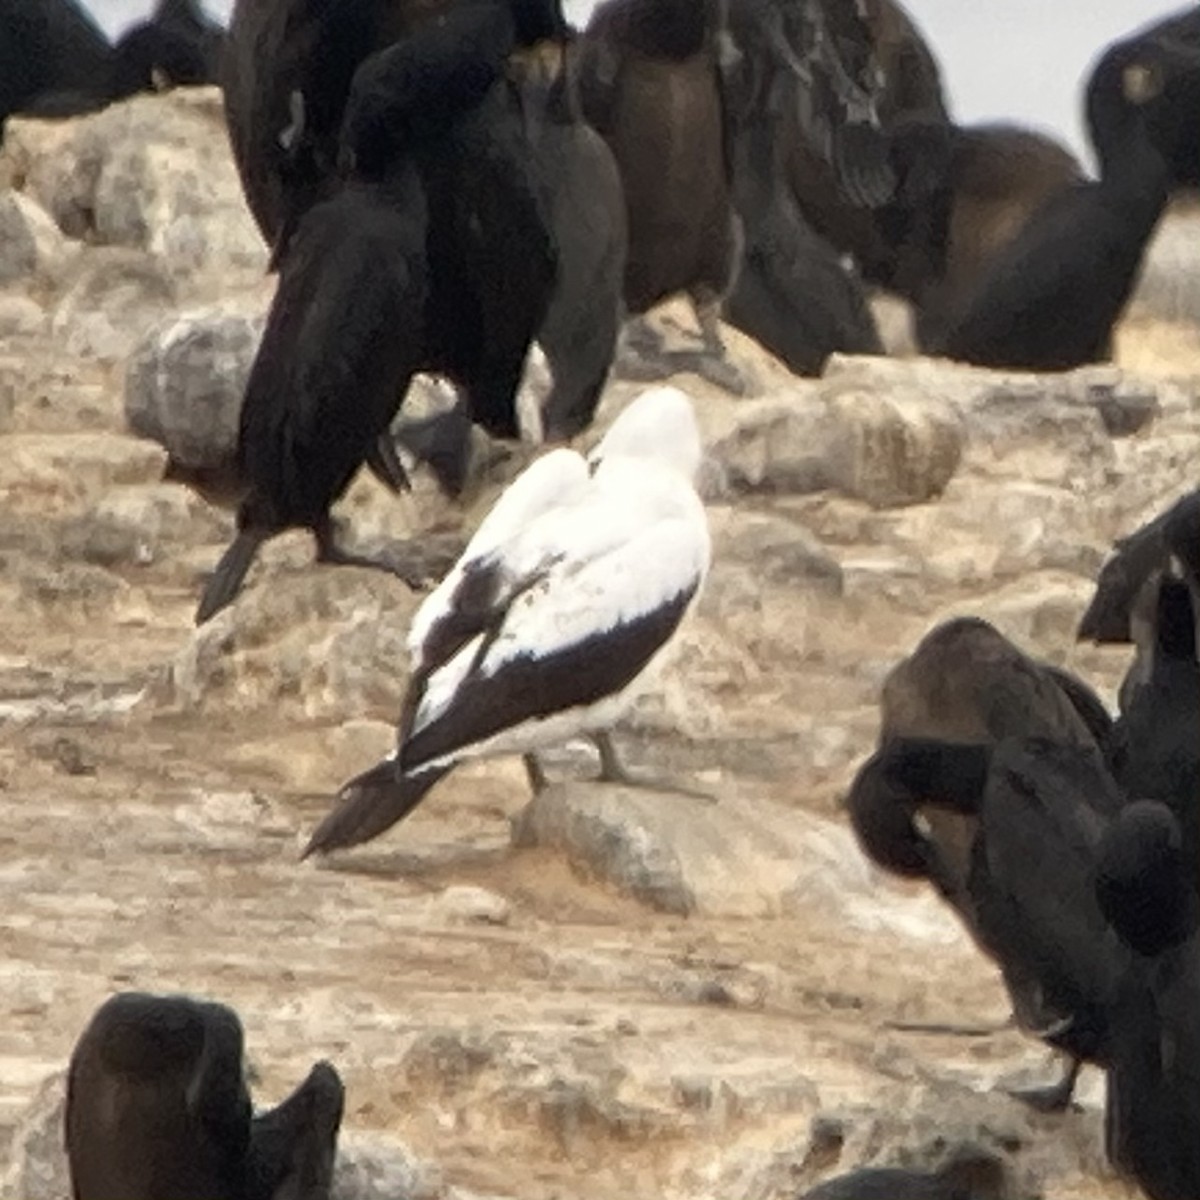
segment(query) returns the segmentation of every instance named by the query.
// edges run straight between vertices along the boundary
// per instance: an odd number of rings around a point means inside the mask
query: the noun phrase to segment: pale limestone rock
[[[175,465],[191,470],[232,471],[236,450],[240,410],[246,381],[263,332],[265,313],[238,310],[224,304],[180,313],[150,329],[129,359],[125,377],[125,414],[131,431],[162,444]]]
[[[162,258],[174,275],[184,278],[197,273],[229,271],[260,274],[266,263],[266,250],[247,210],[225,136],[218,89],[179,89],[163,94],[142,94],[71,122],[11,121],[6,129],[5,152],[10,178],[20,178],[22,188],[48,211],[68,236],[145,250]]]
[[[50,277],[62,269],[65,263],[78,249],[62,233],[54,221],[36,202],[20,192],[8,190],[0,193],[0,286],[7,286],[17,281],[35,276]]]
[[[65,291],[52,316],[52,333],[66,351],[79,357],[114,361],[124,358],[144,336],[144,332],[176,304],[177,288],[161,259],[137,250],[109,247],[93,249],[78,258],[71,276],[65,281]]]
[[[89,512],[68,521],[61,532],[60,551],[65,556],[105,566],[124,564],[145,566],[160,560],[172,547],[193,540],[211,540],[224,535],[227,524],[190,492],[170,484],[119,486],[103,495]]]
[[[45,1079],[15,1127],[6,1159],[7,1169],[0,1176],[0,1196],[13,1200],[67,1200],[71,1192],[63,1139],[63,1115],[65,1103],[66,1072],[62,1071]]]
[[[602,784],[574,783],[548,789],[533,799],[514,824],[514,842],[556,846],[579,869],[617,887],[648,904],[668,912],[736,916],[766,916],[811,909],[859,928],[890,931],[937,944],[953,941],[960,936],[951,918],[935,906],[881,896],[878,876],[858,852],[848,827],[808,812],[722,790],[715,801],[662,790],[634,789]]]
[[[273,574],[268,584],[253,572],[237,601],[194,632],[167,669],[157,699],[187,709],[254,710],[265,703],[288,702],[307,717],[395,719],[408,671],[409,658],[404,639],[419,598],[399,581],[377,571],[313,565],[310,549],[308,566],[297,573]]]
[[[28,337],[42,333],[47,329],[49,317],[45,309],[35,301],[25,296],[10,294],[0,296],[0,338]]]
[[[959,466],[964,442],[964,428],[952,406],[939,398],[929,398],[919,393],[881,392],[839,388],[828,396],[831,413],[839,429],[829,449],[831,478],[840,490],[875,507],[893,507],[930,501],[942,493]]]

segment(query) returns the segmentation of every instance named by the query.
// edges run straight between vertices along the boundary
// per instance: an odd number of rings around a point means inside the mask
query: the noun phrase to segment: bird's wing
[[[506,488],[481,522],[455,566],[420,606],[412,620],[408,640],[414,671],[428,673],[443,665],[463,643],[490,625],[497,607],[505,602],[505,588],[511,585],[511,573],[506,574],[499,549],[553,509],[577,500],[589,479],[586,463],[577,452],[561,447],[538,457]]]
[[[732,7],[734,39],[754,47],[747,52],[768,54],[778,70],[791,77],[800,129],[811,150],[831,166],[847,200],[858,207],[879,208],[892,197],[897,181],[889,160],[888,141],[880,125],[876,104],[883,84],[872,30],[858,4],[840,0],[779,0]],[[758,29],[746,31],[744,20],[756,22]]]
[[[516,560],[524,564],[512,576],[524,585],[514,588],[502,618],[489,633],[466,643],[428,682],[412,716],[410,734],[399,747],[405,772],[434,762],[514,726],[592,703],[623,690],[670,638],[700,586],[709,562],[709,537],[702,505],[688,489],[695,504],[657,520],[643,512],[612,513],[611,494],[575,510],[552,514],[540,532],[546,535],[540,559],[526,547],[514,547]],[[533,562],[541,562],[539,574],[530,569]]]
[[[361,463],[398,409],[412,364],[411,345],[420,332],[412,326],[423,314],[425,282],[420,249],[411,245],[424,230],[418,219],[409,231],[401,230],[402,218],[360,207],[310,211],[289,256],[248,381],[240,422],[240,455],[246,480],[272,497],[289,516],[304,510],[313,495],[326,489],[335,494]],[[333,219],[378,222],[378,234],[361,227],[356,238],[347,240],[313,229],[314,223]]]
[[[1193,530],[1200,527],[1200,490],[1185,496],[1156,518],[1115,544],[1114,552],[1101,569],[1093,597],[1080,622],[1076,638],[1097,643],[1132,641],[1130,618],[1137,594],[1152,572],[1168,565],[1172,550],[1185,552]]]

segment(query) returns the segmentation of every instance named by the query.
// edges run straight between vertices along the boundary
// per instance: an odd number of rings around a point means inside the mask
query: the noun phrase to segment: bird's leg
[[[1058,1113],[1066,1111],[1072,1099],[1078,1075],[1082,1065],[1082,1060],[1072,1057],[1061,1080],[1053,1085],[1023,1089],[1012,1089],[1009,1094],[1027,1104],[1036,1111],[1043,1113]]]
[[[523,755],[522,759],[532,791],[535,796],[539,795],[549,787],[549,781],[545,771],[535,753],[530,752]]]
[[[612,369],[615,376],[628,380],[642,382],[651,382],[669,378],[677,369],[672,360],[672,356],[665,352],[662,336],[642,314],[628,317],[621,330]]]
[[[641,354],[655,354],[661,351],[664,339],[642,313],[628,318],[623,330],[623,338],[629,348]]]
[[[696,356],[692,369],[713,384],[736,395],[743,396],[754,391],[753,385],[745,373],[729,360],[720,327],[721,296],[710,288],[698,287],[689,294],[699,328],[702,346],[701,353]]]
[[[598,777],[598,781],[615,783],[632,788],[681,794],[710,803],[714,803],[717,798],[710,794],[670,780],[658,780],[641,777],[630,772],[621,760],[610,735],[606,730],[587,735],[595,746],[600,756],[601,769]]]
[[[327,565],[355,566],[381,570],[397,577],[414,591],[426,586],[430,581],[429,573],[418,563],[407,562],[399,555],[394,556],[382,554],[375,556],[360,553],[347,549],[339,540],[341,531],[336,520],[327,518],[313,529],[317,550],[317,561]]]

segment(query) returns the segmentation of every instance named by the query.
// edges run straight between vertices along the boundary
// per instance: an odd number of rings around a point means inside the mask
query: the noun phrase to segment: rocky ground
[[[735,401],[686,376],[704,425],[716,566],[676,660],[621,739],[634,763],[689,776],[718,802],[597,788],[582,751],[562,755],[562,783],[531,807],[520,765],[502,761],[461,770],[386,839],[324,864],[298,863],[297,853],[340,782],[386,749],[404,681],[403,634],[417,598],[378,573],[313,567],[307,539],[291,535],[270,546],[240,602],[199,632],[191,624],[198,588],[232,528],[229,517],[163,476],[163,448],[130,432],[163,397],[200,395],[218,416],[236,391],[271,284],[226,151],[216,96],[205,92],[135,101],[66,125],[11,122],[0,173],[0,607],[0,1093],[1,1197],[64,1200],[57,1122],[62,1068],[90,1012],[114,989],[184,990],[228,1001],[242,1013],[260,1102],[279,1099],[319,1056],[335,1061],[348,1087],[339,1196],[775,1200],[858,1163],[936,1163],[969,1142],[1005,1161],[1013,1196],[1125,1197],[1102,1160],[1100,1077],[1086,1075],[1078,1111],[1037,1118],[997,1090],[1056,1070],[1041,1046],[1010,1029],[999,977],[930,894],[883,879],[862,860],[839,814],[839,797],[875,738],[880,680],[935,621],[977,612],[1025,647],[1083,673],[1111,700],[1128,654],[1074,645],[1073,630],[1110,542],[1195,482],[1200,364],[1193,221],[1185,211],[1164,232],[1118,344],[1118,365],[1052,378],[1000,376],[917,359],[835,361],[821,382],[796,382],[748,342],[730,337],[762,385],[758,397]],[[363,536],[461,535],[517,461],[494,461],[488,487],[457,508],[442,502],[427,479],[398,501],[360,480],[343,507]],[[911,1028],[950,1023],[976,1028],[970,1036]],[[606,415],[636,389],[612,384]]]

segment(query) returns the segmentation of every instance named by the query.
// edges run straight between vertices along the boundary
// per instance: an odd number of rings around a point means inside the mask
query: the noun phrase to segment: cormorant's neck
[[[712,5],[710,0],[638,0],[629,7],[625,39],[635,49],[649,57],[684,60],[701,53],[707,46]]]

